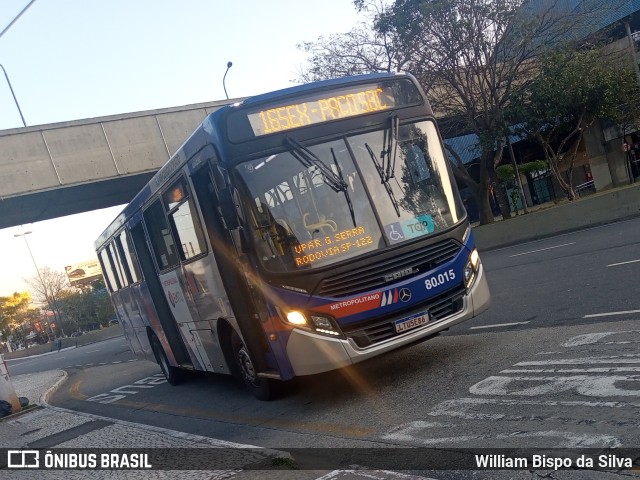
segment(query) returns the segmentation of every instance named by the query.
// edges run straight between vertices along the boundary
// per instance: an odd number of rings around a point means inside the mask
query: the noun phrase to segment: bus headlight
[[[307,320],[305,316],[302,312],[296,311],[291,311],[287,313],[286,318],[289,323],[300,326],[305,325],[307,325]]]
[[[311,315],[311,321],[316,331],[316,332],[334,336],[339,336],[340,332],[335,328],[333,322],[329,318],[313,315]]]
[[[471,253],[467,262],[464,269],[464,276],[465,286],[467,289],[471,287],[476,277],[480,262],[479,255],[475,248]]]
[[[316,314],[308,314],[298,310],[284,311],[277,307],[276,308],[277,312],[282,320],[291,325],[319,334],[335,337],[342,337],[342,333],[335,322],[335,320],[329,317]]]

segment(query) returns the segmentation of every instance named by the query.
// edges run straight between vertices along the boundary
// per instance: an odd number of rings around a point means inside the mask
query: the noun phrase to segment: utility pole
[[[39,269],[36,262],[29,245],[26,235],[31,234],[31,231],[27,231],[18,234],[14,234],[14,237],[23,237],[28,250],[30,256],[35,267],[40,284],[42,288],[45,293],[45,297],[47,301],[49,308],[55,313],[55,311],[47,294],[46,295],[47,288],[44,282]],[[50,336],[51,328],[50,328],[48,316],[46,316],[47,326],[47,335],[50,341]],[[61,324],[60,326],[61,330],[62,328]]]
[[[35,1],[36,0],[31,0],[20,12],[0,33],[0,37],[2,37],[10,28],[26,11]]]
[[[9,87],[15,103],[21,118],[24,127],[28,126],[27,125],[24,117],[15,94],[7,73],[3,65],[1,64],[0,63],[0,67],[3,71]]]

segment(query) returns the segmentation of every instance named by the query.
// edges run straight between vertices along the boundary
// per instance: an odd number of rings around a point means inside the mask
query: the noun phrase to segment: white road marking
[[[470,327],[470,329],[477,329],[494,328],[510,326],[518,325],[522,325],[530,323],[529,321],[524,321],[526,322],[518,322],[499,324],[488,325],[482,326],[478,326]]]
[[[593,397],[629,396],[640,397],[640,390],[625,389],[617,386],[623,382],[630,382],[637,385],[640,375],[594,376],[580,375],[563,377],[547,377],[543,376],[537,377],[533,376],[527,377],[490,376],[470,387],[469,392],[475,395],[510,396],[525,396],[529,397],[573,391],[581,395]],[[530,387],[525,385],[530,382]]]
[[[548,360],[526,361],[514,364],[515,367],[526,366],[563,365],[597,364],[618,363],[624,364],[635,363],[640,363],[640,354],[624,354],[626,355],[612,356],[591,357]]]
[[[515,420],[530,419],[531,415],[526,413],[519,415],[509,415],[504,412],[506,408],[511,407],[531,406],[546,407],[579,407],[602,408],[629,408],[636,409],[640,407],[640,403],[612,401],[564,401],[542,400],[514,399],[470,398],[457,398],[459,399],[447,400],[435,406],[433,410],[428,414],[431,416],[446,416],[460,418],[470,420]],[[495,406],[500,411],[496,413],[474,412],[470,412],[474,407]]]
[[[640,262],[640,259],[639,259],[628,261],[617,263],[607,265],[607,267],[618,266],[623,265]]]
[[[86,399],[86,401],[106,404],[113,403],[121,399],[126,398],[126,395],[136,394],[139,392],[136,388],[148,389],[167,382],[163,374],[155,374],[155,375],[135,381],[133,385],[125,385],[113,389],[108,393],[99,394]]]
[[[573,245],[577,242],[570,242],[570,243],[539,249],[521,253],[512,255],[509,256],[511,257],[515,257],[539,252],[548,250],[567,246],[572,245]]]
[[[341,478],[349,479],[358,478],[364,478],[370,480],[385,480],[395,478],[406,480],[435,480],[430,477],[419,477],[403,473],[383,470],[357,469],[352,469],[350,470],[335,470],[315,479],[316,480],[337,480]],[[358,468],[358,466],[350,465],[350,467]]]
[[[550,430],[546,431],[524,432],[520,431],[511,433],[493,435],[489,434],[468,435],[436,438],[421,438],[417,433],[430,428],[449,427],[453,425],[436,422],[415,421],[400,426],[381,437],[386,440],[411,442],[413,444],[417,443],[425,445],[440,445],[448,443],[467,443],[473,440],[508,440],[512,444],[514,438],[561,438],[561,447],[568,448],[605,447],[612,448],[621,447],[621,442],[615,437],[610,435],[590,434],[580,434],[571,432]]]
[[[87,351],[84,353],[92,353],[100,351],[100,349],[97,349],[93,350]]]
[[[509,369],[501,371],[502,374],[509,373],[609,373],[632,372],[640,372],[640,367],[611,367],[609,368],[599,368],[577,369]]]
[[[640,407],[640,354],[622,351],[617,355],[574,356],[570,358],[561,358],[519,362],[493,376],[487,377],[469,388],[470,397],[451,399],[440,402],[426,413],[427,418],[398,425],[385,433],[381,438],[415,445],[438,446],[445,444],[484,444],[488,441],[505,441],[522,443],[528,445],[537,438],[558,447],[621,447],[623,442],[615,434],[623,425],[627,428],[640,428],[640,421],[628,420],[621,424],[618,415],[606,415],[595,421],[606,434],[574,432],[550,428],[528,427],[533,420],[538,425],[572,424],[583,425],[585,421],[581,408],[630,409],[629,416]],[[566,350],[541,352],[537,355],[566,355],[571,352],[570,348],[591,345],[602,346],[639,343],[640,330],[603,332],[573,336],[561,344]],[[451,430],[460,428],[459,420],[480,422],[493,421],[505,422],[506,432],[493,434],[480,427],[470,434],[449,437]],[[592,397],[584,400],[572,400],[571,397]],[[638,352],[634,345],[625,351]]]
[[[629,314],[640,313],[640,310],[631,310],[627,311],[624,311],[610,312],[595,314],[584,315],[583,318],[591,318],[607,316],[622,315]]]
[[[567,341],[562,344],[563,347],[570,347],[586,345],[596,343],[601,340],[607,337],[614,335],[623,335],[627,338],[630,336],[626,334],[636,334],[640,333],[640,330],[632,330],[630,331],[608,332],[593,333],[580,335],[573,337]],[[611,341],[606,343],[612,343]]]

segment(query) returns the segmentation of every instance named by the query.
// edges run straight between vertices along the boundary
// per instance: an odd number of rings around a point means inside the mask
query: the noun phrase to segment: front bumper
[[[353,340],[331,338],[298,329],[292,331],[287,344],[287,354],[296,376],[309,375],[328,371],[359,362],[398,348],[427,338],[458,323],[473,317],[487,309],[490,305],[490,293],[483,267],[482,262],[478,270],[477,277],[468,294],[463,297],[463,306],[457,313],[433,322],[390,339],[365,348],[359,348]]]

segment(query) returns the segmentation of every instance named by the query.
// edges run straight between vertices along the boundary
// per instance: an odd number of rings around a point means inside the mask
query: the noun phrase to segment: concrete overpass
[[[182,144],[208,114],[235,100],[225,100],[184,106],[43,125],[0,131],[0,228],[4,228],[127,203]]]

